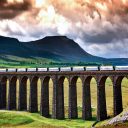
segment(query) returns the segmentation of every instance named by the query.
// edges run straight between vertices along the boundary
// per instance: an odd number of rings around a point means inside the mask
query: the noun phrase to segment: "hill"
[[[89,128],[94,122],[95,121],[83,121],[82,119],[70,120],[66,119],[64,120],[60,120],[50,119],[40,116],[40,114],[36,113],[21,112],[17,111],[10,111],[0,110],[0,127],[3,128],[74,128],[78,127],[83,128],[86,126]]]
[[[93,56],[84,51],[79,45],[72,40],[67,38],[68,37],[62,36],[56,36],[52,37],[46,37],[40,40],[29,42],[20,42],[16,39],[11,38],[7,37],[0,37],[0,54],[5,55],[10,55],[22,57],[28,58],[37,57],[45,58],[50,59],[56,61],[70,62],[83,61],[89,62],[92,61],[100,61],[104,59],[102,58]]]
[[[95,56],[92,55],[83,50],[77,43],[70,39],[69,39],[65,36],[56,36],[46,37],[42,39],[34,41],[28,42],[21,42],[16,39],[7,37],[0,36],[0,64],[6,65],[4,64],[9,63],[10,66],[10,63],[13,67],[15,64],[15,63],[21,65],[21,63],[24,63],[24,65],[27,63],[35,63],[33,64],[40,63],[48,63],[52,62],[63,63],[75,63],[82,62],[87,64],[90,63],[106,64],[121,65],[127,65],[128,63],[128,59],[107,59]]]

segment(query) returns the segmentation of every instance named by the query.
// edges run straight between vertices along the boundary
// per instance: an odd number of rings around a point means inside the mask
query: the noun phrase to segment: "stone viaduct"
[[[52,79],[53,83],[53,87],[52,114],[52,118],[57,119],[63,119],[65,118],[64,107],[64,79],[67,78],[69,82],[69,95],[68,116],[70,119],[74,119],[78,118],[77,101],[77,99],[76,82],[78,78],[81,78],[82,84],[82,118],[85,120],[89,120],[92,118],[91,101],[90,86],[90,82],[92,78],[95,78],[97,85],[97,120],[102,121],[100,120],[105,120],[107,117],[106,101],[105,86],[105,82],[108,77],[112,80],[113,86],[113,106],[114,110],[113,111],[115,116],[122,112],[123,108],[122,103],[122,97],[121,84],[122,80],[124,77],[128,77],[128,71],[84,71],[78,72],[72,71],[74,72],[18,72],[12,73],[10,72],[0,73],[0,109],[15,110],[16,108],[16,84],[17,78],[19,81],[19,89],[18,106],[18,110],[20,111],[27,110],[27,91],[26,87],[28,78],[30,81],[29,108],[29,112],[38,112],[37,97],[37,82],[40,77],[41,81],[41,95],[40,114],[45,117],[49,117],[49,82],[50,78]],[[9,82],[8,92],[7,90],[7,79]],[[8,93],[8,99],[6,96],[7,91]]]

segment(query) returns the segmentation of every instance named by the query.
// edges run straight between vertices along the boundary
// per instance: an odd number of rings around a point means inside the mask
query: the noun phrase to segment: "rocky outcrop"
[[[128,121],[128,112],[123,112],[123,113],[117,116],[110,120],[108,124],[110,125],[113,124],[123,123]]]

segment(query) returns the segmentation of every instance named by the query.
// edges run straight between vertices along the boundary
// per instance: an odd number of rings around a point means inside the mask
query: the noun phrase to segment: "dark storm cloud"
[[[90,35],[85,35],[85,39],[84,37],[85,42],[89,42],[92,43],[93,42],[101,44],[104,43],[110,43],[114,38],[118,38],[115,33],[109,32],[108,34],[104,34]]]
[[[104,33],[100,32],[102,33],[98,33],[94,35],[92,34],[86,34],[82,37],[83,39],[84,41],[85,39],[85,43],[86,42],[90,43],[88,42],[93,43],[94,42],[98,44],[107,43],[111,43],[114,39],[119,40],[123,39],[128,38],[128,32],[124,30],[125,31],[118,30],[120,31],[114,31],[116,32],[112,31],[107,31]]]
[[[16,1],[11,3],[12,2],[8,3],[10,2],[6,0],[0,0],[0,19],[10,19],[15,17],[23,12],[28,10],[31,9],[32,5],[31,0],[24,0],[20,2],[21,1],[17,2]]]

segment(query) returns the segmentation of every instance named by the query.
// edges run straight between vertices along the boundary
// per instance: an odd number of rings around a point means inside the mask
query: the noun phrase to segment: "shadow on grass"
[[[27,120],[18,124],[19,125],[27,125],[32,123],[33,122],[35,121],[33,120],[29,119],[31,120]]]

